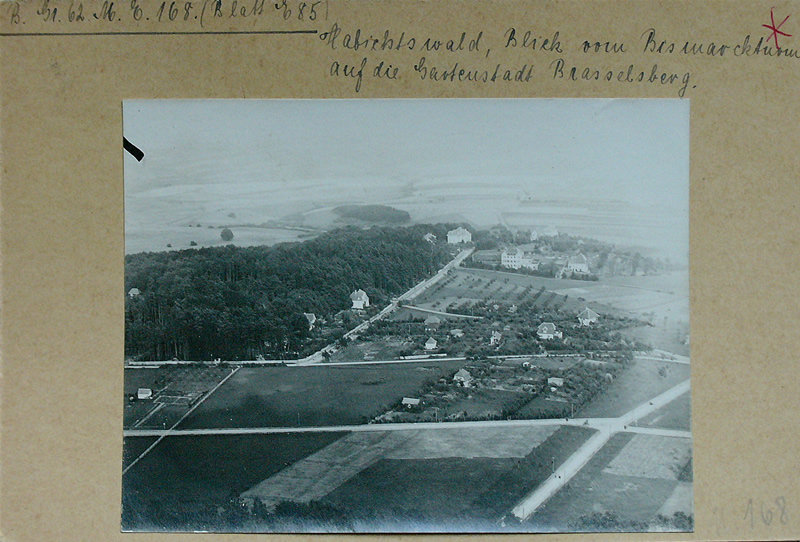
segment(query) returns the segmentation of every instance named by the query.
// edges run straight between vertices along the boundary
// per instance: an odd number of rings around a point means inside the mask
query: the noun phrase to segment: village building
[[[502,337],[502,334],[495,330],[493,330],[490,339],[490,345],[498,345]]]
[[[424,240],[430,243],[435,243],[437,239],[436,235],[432,233],[428,233],[423,236]]]
[[[424,324],[427,329],[434,329],[438,328],[441,322],[440,318],[434,315],[430,315],[425,319]]]
[[[411,408],[419,406],[420,402],[420,399],[418,398],[403,397],[401,403],[401,404],[407,408]]]
[[[309,331],[313,330],[315,323],[317,319],[314,313],[303,313],[303,316],[307,319],[309,327]]]
[[[582,253],[578,252],[578,254],[568,260],[565,267],[569,272],[573,273],[588,274],[589,272],[588,260]]]
[[[547,382],[549,386],[562,387],[564,384],[564,379],[560,377],[549,377]]]
[[[447,235],[447,239],[449,244],[469,243],[472,241],[472,235],[469,231],[462,227],[458,227],[458,228],[454,230],[448,231]]]
[[[426,341],[425,345],[425,349],[428,350],[434,350],[436,349],[438,344],[435,338],[431,337]]]
[[[455,338],[460,338],[464,337],[464,333],[462,329],[458,328],[455,328],[450,331],[451,336]]]
[[[352,308],[358,310],[362,310],[369,307],[369,298],[364,290],[359,289],[350,294],[350,298],[352,302]]]
[[[524,268],[533,270],[537,270],[539,266],[539,261],[534,258],[534,253],[517,248],[503,250],[501,254],[501,266],[512,269],[519,269]]]
[[[148,388],[139,388],[137,391],[137,399],[141,400],[150,399],[152,398],[153,394],[152,389]]]
[[[557,330],[555,324],[547,322],[539,325],[537,329],[537,335],[540,339],[547,340],[557,338],[562,338],[562,332]]]
[[[458,385],[465,387],[471,387],[473,379],[471,375],[467,370],[462,368],[455,374],[453,378],[453,382]]]
[[[587,307],[581,312],[577,316],[581,326],[588,326],[595,322],[597,322],[599,318],[599,314]]]
[[[129,290],[128,295],[129,298],[134,298],[140,295],[141,293],[139,289],[135,287],[134,287]]]

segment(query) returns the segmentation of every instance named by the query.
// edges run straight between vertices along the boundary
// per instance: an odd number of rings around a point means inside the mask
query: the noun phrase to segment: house
[[[419,406],[420,402],[420,399],[418,398],[403,397],[401,403],[404,407],[411,408]]]
[[[537,334],[540,339],[547,339],[562,338],[562,332],[557,330],[555,324],[547,322],[547,323],[541,323],[537,329]]]
[[[307,319],[309,327],[309,331],[313,330],[314,326],[315,323],[317,319],[314,313],[303,313],[303,316]]]
[[[490,345],[498,345],[502,337],[502,334],[495,330],[493,330],[490,339]]]
[[[464,387],[471,387],[472,381],[473,380],[471,374],[466,370],[462,368],[455,374],[453,378],[453,382]]]
[[[539,261],[534,258],[534,252],[524,251],[518,247],[516,248],[504,250],[501,254],[501,265],[507,268],[514,269],[527,268],[525,269],[537,270],[539,266]]]
[[[426,329],[433,329],[438,328],[439,324],[441,323],[441,319],[436,316],[432,315],[427,317],[424,322]]]
[[[424,240],[430,243],[435,243],[437,239],[436,235],[432,233],[428,233],[423,236]]]
[[[140,295],[141,293],[139,289],[134,287],[129,290],[128,294],[127,294],[129,298],[134,298]]]
[[[559,377],[549,377],[547,383],[550,386],[558,387],[562,387],[564,384],[564,379]]]
[[[435,338],[431,337],[426,341],[425,346],[425,350],[434,350],[437,348],[437,344],[438,344]]]
[[[153,396],[152,389],[146,388],[139,388],[137,391],[137,399],[142,400],[147,399],[151,399]]]
[[[569,259],[566,264],[566,268],[568,272],[574,273],[589,274],[588,260],[582,253],[578,252],[578,254]]]
[[[448,231],[447,236],[448,242],[449,244],[470,243],[472,240],[472,235],[469,231],[462,227],[458,227],[458,228],[454,230]]]
[[[464,333],[462,329],[458,328],[457,328],[450,330],[450,334],[455,338],[460,338],[464,337]]]
[[[537,230],[535,229],[533,229],[530,235],[530,241],[537,241],[539,238],[539,234]]]
[[[358,310],[362,310],[369,307],[369,298],[365,291],[360,289],[351,293],[350,298],[352,302],[352,308]]]
[[[598,320],[599,314],[587,307],[581,312],[577,316],[578,320],[582,326],[588,326]]]

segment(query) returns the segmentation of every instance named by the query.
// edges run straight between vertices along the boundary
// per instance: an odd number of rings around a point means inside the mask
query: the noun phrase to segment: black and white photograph
[[[123,102],[125,243],[124,272],[125,324],[122,531],[337,533],[687,532],[694,531],[689,311],[689,101],[673,99],[449,99],[243,100],[130,100]]]

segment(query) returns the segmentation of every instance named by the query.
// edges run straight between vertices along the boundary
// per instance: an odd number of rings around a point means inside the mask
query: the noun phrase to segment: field
[[[385,365],[349,366],[270,367],[242,368],[180,424],[179,429],[225,427],[253,427],[316,426],[360,424],[383,412],[405,396],[414,395],[427,382],[433,382],[443,376],[449,376],[460,368],[462,362],[424,362]]]
[[[638,421],[638,425],[644,427],[654,427],[677,430],[690,431],[691,427],[691,396],[690,392],[686,392],[668,404]]]
[[[688,441],[658,437],[664,441],[637,440],[644,436],[621,433],[614,436],[587,464],[583,469],[548,501],[528,520],[528,524],[544,530],[642,530],[655,523],[658,514],[670,511],[691,511],[692,487],[678,481],[674,468],[665,469],[649,459],[646,467],[641,467],[640,462],[658,453],[658,446],[666,443],[669,465],[674,467],[686,460],[686,448]],[[671,452],[680,449],[684,452],[672,457]]]
[[[201,529],[205,526],[196,523],[209,506],[214,507],[239,494],[255,484],[324,447],[342,437],[346,433],[305,433],[298,434],[185,437],[175,436],[166,438],[123,476],[123,530]],[[125,450],[140,450],[146,447],[148,439],[125,438]]]
[[[607,389],[601,392],[574,414],[578,417],[618,417],[651,398],[665,391],[689,378],[691,366],[687,365],[636,358],[632,364],[623,369]],[[664,368],[664,375],[659,374],[660,368]]]
[[[535,488],[550,475],[553,463],[557,466],[591,436],[591,430],[573,427],[530,429],[514,428],[491,431],[482,437],[480,447],[472,444],[476,433],[459,429],[430,430],[428,435],[421,435],[429,448],[424,452],[419,452],[414,440],[407,441],[401,448],[365,469],[325,497],[323,502],[348,512],[375,530],[381,530],[381,523],[395,521],[418,523],[421,531],[433,528],[460,531],[498,529],[497,523],[522,497]],[[480,455],[460,451],[459,441]],[[444,439],[436,439],[441,432],[447,433]]]

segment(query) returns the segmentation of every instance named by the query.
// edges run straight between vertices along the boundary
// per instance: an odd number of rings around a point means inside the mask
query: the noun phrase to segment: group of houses
[[[448,231],[446,235],[448,244],[453,244],[472,243],[472,233],[468,230],[462,227],[459,227],[455,229]],[[437,239],[436,235],[432,233],[427,233],[422,238],[430,243],[435,243]]]
[[[521,269],[538,270],[544,259],[542,255],[526,247],[507,248],[503,250],[500,257],[500,263],[504,268],[517,270]],[[557,258],[548,260],[560,268],[556,273],[556,278],[564,278],[576,274],[588,275],[590,271],[588,259],[583,253],[579,252],[566,258]]]

